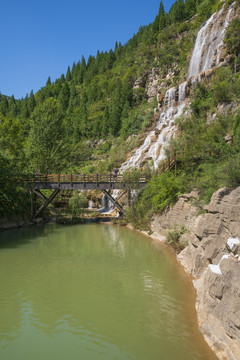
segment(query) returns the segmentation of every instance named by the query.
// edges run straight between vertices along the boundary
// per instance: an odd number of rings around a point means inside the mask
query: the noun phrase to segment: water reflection
[[[190,299],[183,289],[188,286],[181,272],[177,272],[175,262],[159,248],[154,245],[147,239],[135,233],[119,227],[93,225],[64,227],[52,225],[10,234],[10,245],[6,246],[7,239],[1,241],[0,258],[0,281],[1,285],[0,302],[0,358],[2,351],[5,357],[12,355],[11,349],[19,350],[20,343],[24,345],[27,334],[35,339],[40,337],[49,351],[58,344],[58,359],[65,359],[61,341],[64,334],[64,342],[74,349],[72,359],[80,356],[85,359],[107,358],[130,359],[154,359],[159,358],[159,353],[165,354],[163,359],[213,359],[189,319],[189,311],[185,305]]]

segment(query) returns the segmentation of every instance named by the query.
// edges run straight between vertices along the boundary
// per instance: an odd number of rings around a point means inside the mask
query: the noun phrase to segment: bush
[[[141,175],[141,171],[135,168],[131,168],[123,173],[123,181],[126,185],[127,187],[131,189],[132,187],[136,188],[137,187],[138,189],[139,184],[139,180]]]
[[[181,175],[177,176],[172,172],[168,171],[162,174],[154,176],[150,182],[146,185],[142,193],[141,202],[145,202],[150,203],[152,209],[155,213],[160,212],[164,210],[168,207],[173,205],[176,201],[179,195],[185,190],[184,185],[184,180]]]
[[[177,252],[179,252],[188,244],[184,243],[181,243],[180,241],[181,235],[182,235],[187,232],[189,232],[189,230],[184,226],[179,227],[177,224],[173,229],[168,231],[166,236],[167,240],[167,244],[171,245]]]
[[[88,201],[86,197],[86,193],[85,192],[81,192],[76,194],[72,197],[69,199],[68,205],[68,209],[71,215],[75,216],[80,215],[84,212],[84,207],[85,209],[88,205]]]

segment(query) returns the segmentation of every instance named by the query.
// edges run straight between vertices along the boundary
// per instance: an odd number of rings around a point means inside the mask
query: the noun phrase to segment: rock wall
[[[240,354],[240,233],[240,187],[236,189],[221,188],[213,195],[210,204],[204,207],[205,214],[198,215],[198,210],[194,203],[198,196],[195,192],[181,196],[173,208],[164,215],[156,217],[152,224],[153,235],[163,241],[169,229],[184,226],[189,230],[182,237],[182,241],[188,241],[188,245],[177,257],[184,267],[194,278],[193,282],[197,295],[196,306],[200,329],[209,345],[215,352],[220,360],[240,360]],[[157,234],[161,234],[160,238]]]

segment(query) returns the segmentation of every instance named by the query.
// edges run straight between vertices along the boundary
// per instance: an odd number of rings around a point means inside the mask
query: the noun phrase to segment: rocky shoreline
[[[197,192],[182,195],[174,206],[164,214],[155,217],[151,224],[152,233],[150,237],[166,243],[168,234],[172,229],[177,230],[184,228],[184,233],[180,235],[180,243],[187,245],[177,256],[177,260],[182,264],[184,268],[193,278],[193,284],[196,291],[196,307],[200,331],[211,348],[220,360],[240,360],[240,239],[240,187],[233,189],[223,188],[214,193],[209,204],[199,213]]]

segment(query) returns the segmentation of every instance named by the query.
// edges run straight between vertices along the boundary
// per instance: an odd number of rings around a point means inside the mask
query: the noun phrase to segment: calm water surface
[[[116,359],[157,360],[206,360],[216,359],[203,340],[197,328],[193,302],[193,293],[189,280],[184,272],[180,269],[172,255],[158,244],[139,234],[121,227],[105,225],[58,226],[53,224],[44,226],[0,233],[0,360],[77,360],[112,360]]]

